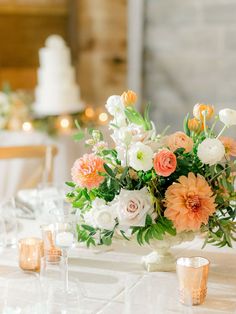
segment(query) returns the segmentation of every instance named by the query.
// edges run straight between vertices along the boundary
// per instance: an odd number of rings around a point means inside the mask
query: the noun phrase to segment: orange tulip
[[[191,118],[193,119],[189,119],[188,122],[188,126],[189,130],[197,133],[198,132],[202,131],[204,129],[203,124],[201,121],[195,118]]]
[[[121,95],[122,99],[123,102],[125,106],[130,106],[134,105],[137,100],[137,96],[136,93],[131,90],[127,90],[129,91],[125,92]]]
[[[202,121],[203,119],[203,112],[205,112],[206,118],[208,120],[210,120],[212,117],[214,113],[214,106],[205,104],[196,104],[193,109],[193,114],[195,118]]]

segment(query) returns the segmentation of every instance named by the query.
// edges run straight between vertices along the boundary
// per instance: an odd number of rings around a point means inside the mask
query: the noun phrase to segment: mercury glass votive
[[[189,305],[197,305],[202,304],[205,300],[207,292],[207,282],[208,278],[209,266],[210,262],[206,258],[200,257],[182,257],[177,260],[176,264],[176,268],[179,284],[179,300],[182,304]]]
[[[40,261],[44,254],[43,253],[43,242],[42,240],[38,238],[33,237],[31,238],[26,238],[19,240],[19,265],[21,269],[29,271],[36,271],[36,272],[40,271]]]

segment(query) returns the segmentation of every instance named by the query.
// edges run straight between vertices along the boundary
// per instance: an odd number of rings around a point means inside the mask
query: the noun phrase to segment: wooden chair
[[[54,158],[58,152],[57,146],[53,145],[32,145],[30,146],[8,146],[0,147],[0,159],[29,159],[38,158],[43,159],[44,163],[44,165],[42,173],[42,181],[45,182],[51,182],[53,178],[53,170]],[[25,185],[30,185],[29,183]]]

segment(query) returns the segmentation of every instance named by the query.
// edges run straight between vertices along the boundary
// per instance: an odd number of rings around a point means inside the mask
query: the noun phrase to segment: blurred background
[[[199,102],[214,104],[217,109],[228,107],[235,109],[236,89],[236,0],[0,0],[0,87],[11,92],[21,90],[34,98],[34,91],[38,83],[39,49],[45,46],[45,40],[52,34],[60,35],[70,48],[72,60],[76,73],[76,79],[83,104],[78,113],[83,126],[93,125],[106,126],[108,119],[104,107],[107,97],[113,94],[120,94],[125,90],[134,89],[139,95],[139,106],[141,110],[148,101],[152,104],[152,118],[157,124],[158,131],[162,131],[167,124],[171,125],[171,131],[182,129],[183,116],[188,112],[192,112],[193,105]],[[16,108],[15,120],[5,126],[5,133],[0,136],[1,145],[5,145],[17,138],[17,143],[28,143],[29,136],[18,131],[30,132],[40,128],[50,135],[56,130],[63,135],[48,141],[54,141],[60,147],[59,156],[64,150],[64,159],[60,159],[60,164],[65,164],[64,171],[57,180],[62,181],[68,178],[72,162],[82,152],[80,147],[73,148],[72,139],[66,131],[75,117],[58,115],[53,121],[49,116],[37,122],[26,116],[16,123],[21,111]],[[31,135],[31,142],[38,143],[45,142],[45,137],[38,135],[38,141]]]
[[[197,102],[212,103],[219,107],[224,106],[234,106],[236,95],[235,81],[236,59],[236,4],[234,0],[97,0],[0,0],[0,85],[7,81],[13,89],[34,89],[37,83],[36,69],[39,65],[38,56],[38,49],[44,45],[45,39],[51,34],[60,34],[71,48],[73,64],[76,68],[77,78],[81,91],[81,97],[88,104],[95,106],[103,106],[108,96],[112,94],[118,94],[128,88],[135,88],[145,102],[151,101],[155,120],[159,121],[160,128],[170,123],[176,129],[187,111],[191,111],[192,106]],[[130,69],[134,74],[128,73]]]

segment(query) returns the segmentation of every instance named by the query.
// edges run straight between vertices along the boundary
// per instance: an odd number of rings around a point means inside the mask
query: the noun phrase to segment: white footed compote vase
[[[176,259],[174,255],[170,251],[171,248],[180,244],[184,242],[192,241],[195,236],[194,232],[188,231],[190,232],[184,232],[178,233],[175,237],[167,234],[164,235],[163,240],[150,240],[150,246],[153,250],[153,252],[143,257],[142,258],[142,262],[145,268],[149,272],[158,272],[156,271],[164,272],[168,272],[175,271],[176,265]]]

